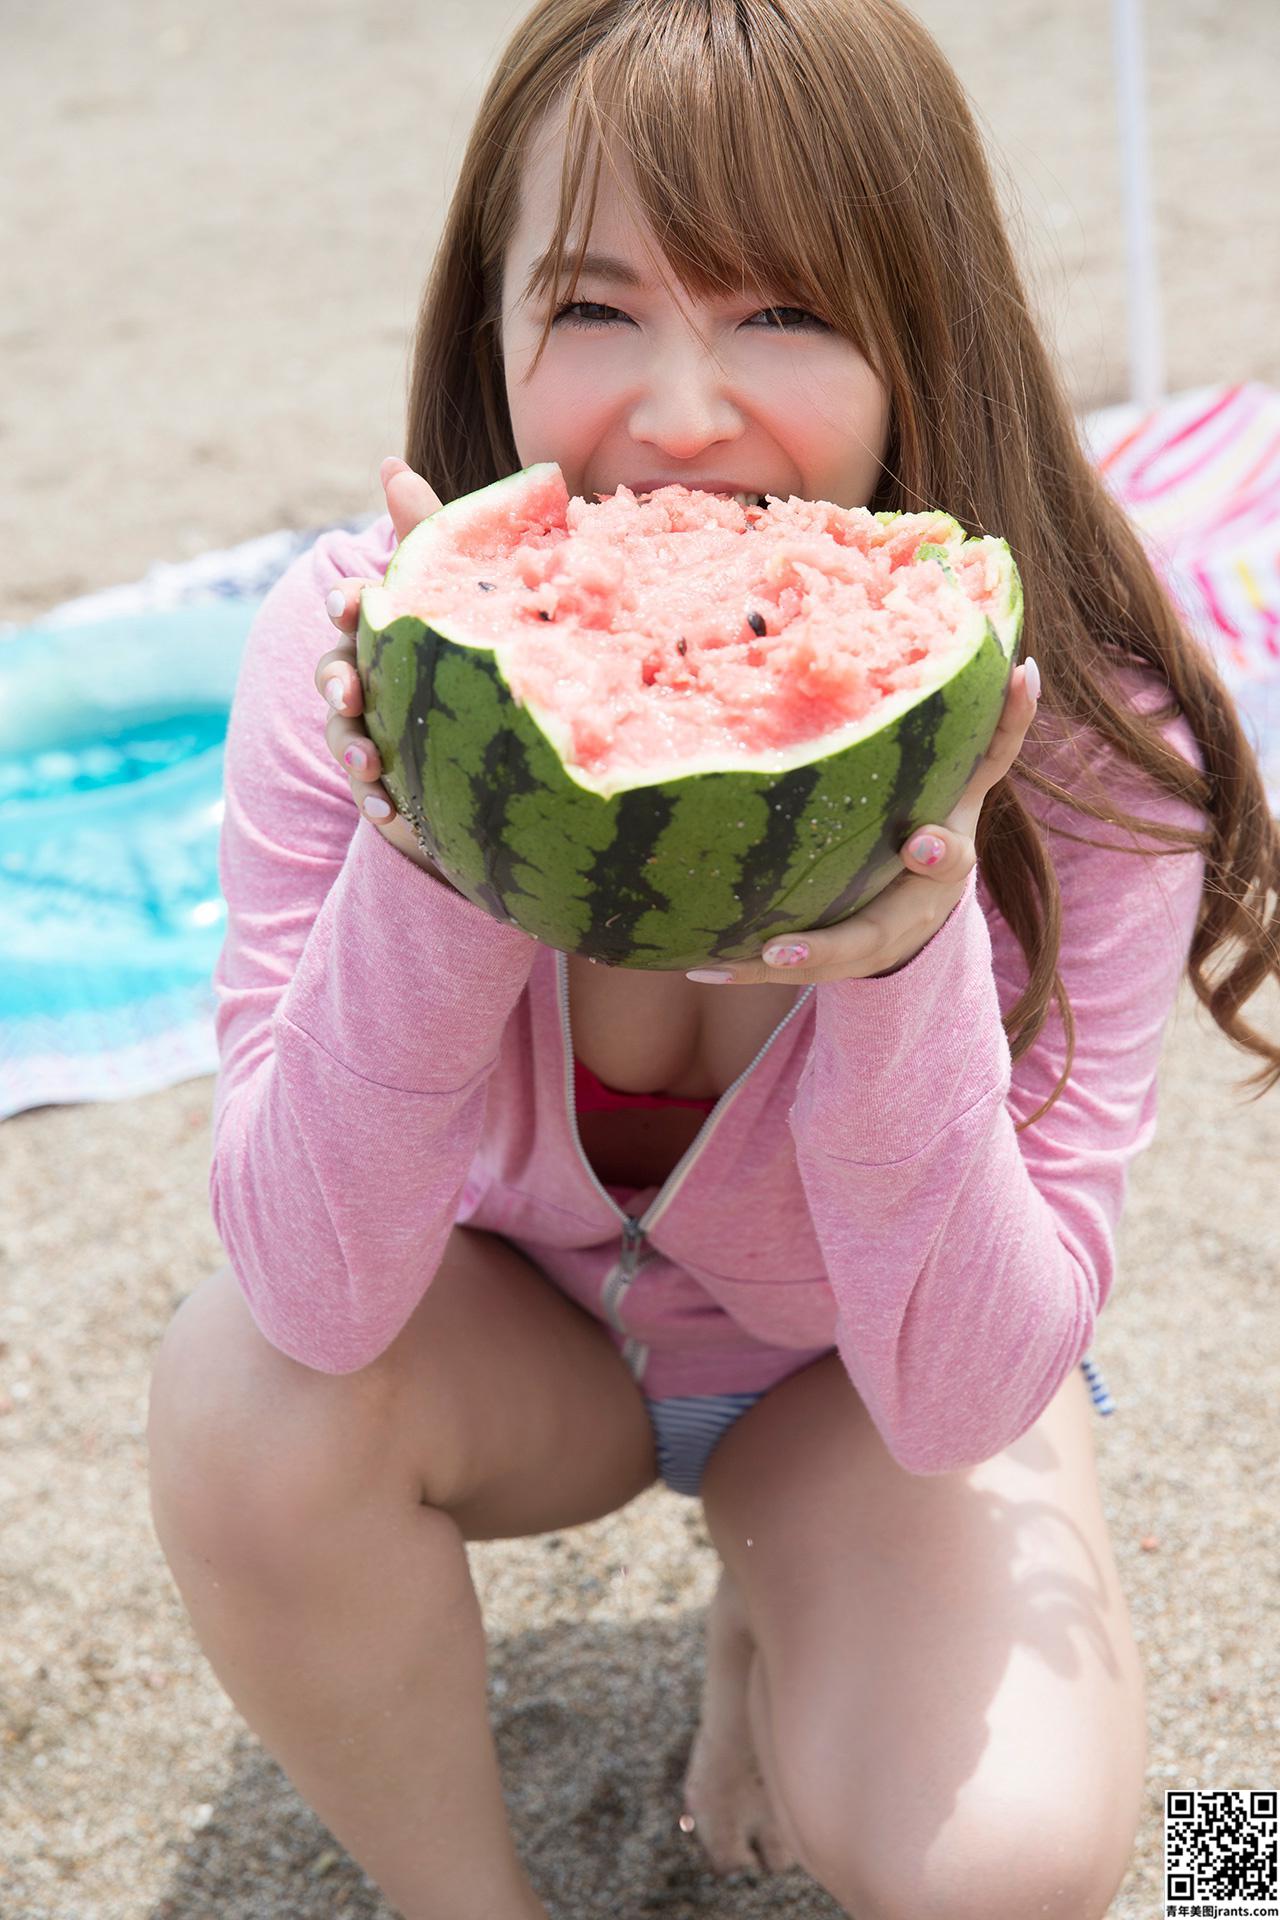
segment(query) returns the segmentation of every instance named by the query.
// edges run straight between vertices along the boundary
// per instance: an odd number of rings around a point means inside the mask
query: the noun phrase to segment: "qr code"
[[[1262,1915],[1280,1915],[1280,1866],[1277,1849],[1277,1791],[1271,1790],[1166,1790],[1165,1803],[1166,1920],[1193,1920],[1193,1916]]]

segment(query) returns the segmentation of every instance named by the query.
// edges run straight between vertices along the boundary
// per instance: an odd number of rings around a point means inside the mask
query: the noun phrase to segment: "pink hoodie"
[[[1001,1020],[1026,983],[1023,954],[975,872],[954,912],[922,951],[895,976],[810,986],[717,1106],[662,1188],[606,1189],[595,1178],[576,1135],[565,957],[489,916],[404,858],[359,813],[327,747],[314,667],[336,640],[322,600],[338,577],[381,575],[395,545],[389,516],[361,535],[326,534],[272,588],[246,644],[227,740],[220,870],[230,921],[215,975],[219,1053],[210,1190],[214,1221],[258,1328],[275,1347],[310,1367],[337,1374],[365,1367],[393,1341],[431,1281],[455,1221],[502,1234],[606,1327],[645,1393],[654,1397],[766,1388],[834,1347],[894,1458],[913,1473],[960,1471],[1005,1449],[1032,1425],[1088,1350],[1115,1276],[1115,1237],[1130,1162],[1154,1137],[1158,1056],[1196,921],[1204,868],[1199,852],[1142,857],[1050,839],[1064,904],[1060,966],[1078,1028],[1071,1081],[1048,1115],[1019,1136],[1014,1130],[1052,1091],[1066,1053],[1057,1009],[1014,1071]],[[1195,829],[1200,814],[1142,788],[1126,768],[1116,805]],[[1124,834],[1058,809],[1067,830],[1124,847]],[[1197,766],[1201,758],[1181,718],[1165,734]],[[1154,706],[1161,689],[1134,681],[1135,703]],[[1031,795],[1043,823],[1056,811]]]

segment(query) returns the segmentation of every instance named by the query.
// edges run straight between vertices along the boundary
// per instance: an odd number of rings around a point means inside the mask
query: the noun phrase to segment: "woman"
[[[894,0],[543,0],[515,32],[481,106],[421,316],[404,462],[384,468],[390,513],[363,537],[327,536],[276,586],[250,636],[228,742],[213,1213],[230,1259],[177,1312],[156,1365],[151,1424],[155,1525],[203,1647],[231,1698],[313,1807],[407,1918],[545,1914],[513,1848],[485,1709],[485,1639],[464,1542],[579,1525],[622,1506],[656,1479],[700,1497],[725,1570],[710,1621],[707,1690],[685,1801],[714,1866],[799,1863],[857,1917],[1103,1915],[1126,1869],[1143,1798],[1143,1677],[1098,1490],[1082,1359],[1111,1288],[1127,1166],[1152,1136],[1160,1039],[1185,968],[1224,1030],[1280,1068],[1237,1009],[1277,962],[1266,902],[1280,864],[1256,766],[1214,671],[1181,631],[1131,533],[1079,450],[1068,408],[1028,315],[967,107],[938,49]],[[580,493],[669,483],[892,509],[942,508],[1013,546],[1044,691],[1019,667],[995,747],[964,800],[871,911],[808,937],[800,964],[743,963],[729,987],[587,965],[491,920],[450,888],[389,808],[360,715],[352,646],[325,647],[322,600],[349,635],[359,590],[423,513],[518,466],[550,457]],[[1228,937],[1241,952],[1212,989],[1205,964]],[[314,690],[337,693],[322,739]]]

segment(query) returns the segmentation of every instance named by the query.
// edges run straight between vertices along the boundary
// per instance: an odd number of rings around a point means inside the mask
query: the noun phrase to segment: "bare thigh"
[[[774,1785],[812,1872],[861,1915],[1059,1916],[1082,1920],[1105,1911],[1125,1871],[1143,1804],[1146,1745],[1144,1676],[1101,1502],[1087,1389],[1075,1371],[1032,1429],[1004,1452],[968,1471],[916,1477],[894,1462],[835,1355],[826,1357],[772,1389],[736,1424],[713,1455],[702,1485],[709,1532],[740,1585],[760,1654],[756,1704]]]
[[[273,1347],[258,1330],[230,1267],[219,1267],[182,1302],[165,1334],[152,1382],[152,1451],[183,1447],[183,1431],[217,1437],[220,1452],[244,1446],[264,1465],[287,1449],[303,1460],[341,1453],[355,1476],[367,1473],[370,1451],[389,1457],[387,1471],[406,1476],[422,1502],[449,1512],[467,1539],[522,1537],[589,1522],[625,1505],[657,1478],[653,1436],[642,1394],[602,1325],[561,1292],[517,1250],[497,1235],[459,1226],[451,1232],[442,1262],[406,1325],[385,1353],[357,1374],[331,1375],[306,1367]]]

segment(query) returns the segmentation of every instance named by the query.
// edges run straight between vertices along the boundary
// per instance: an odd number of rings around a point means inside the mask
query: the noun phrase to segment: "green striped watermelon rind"
[[[493,649],[466,641],[455,620],[388,614],[385,592],[366,588],[357,635],[357,661],[365,689],[365,723],[383,761],[383,782],[425,851],[458,890],[497,920],[520,928],[549,946],[622,967],[664,971],[756,957],[768,938],[828,927],[858,911],[904,870],[899,853],[916,827],[945,821],[989,746],[1002,711],[1021,627],[1023,590],[1006,541],[982,537],[997,552],[1007,594],[993,621],[970,602],[960,666],[934,691],[908,693],[878,709],[869,735],[852,729],[771,757],[768,770],[722,763],[607,791],[583,772],[569,773],[553,741],[557,723],[514,701]],[[489,510],[520,502],[518,483],[544,490],[558,470],[545,462],[444,507],[403,541],[386,574],[422,562],[427,527],[445,532],[473,502]],[[951,573],[947,554],[970,541],[958,524],[939,552],[937,515],[927,517],[934,538],[916,557],[935,558]]]

